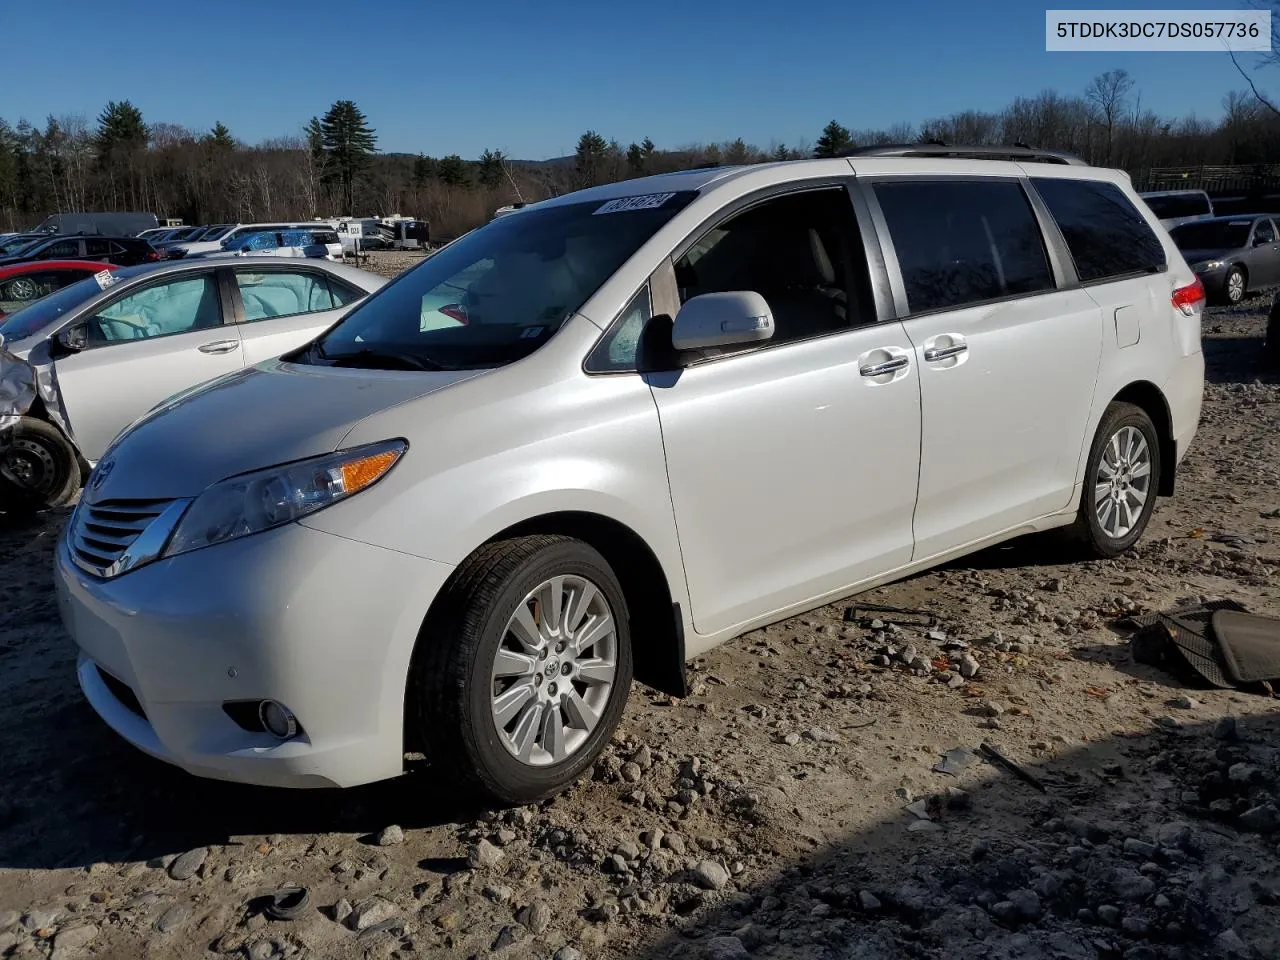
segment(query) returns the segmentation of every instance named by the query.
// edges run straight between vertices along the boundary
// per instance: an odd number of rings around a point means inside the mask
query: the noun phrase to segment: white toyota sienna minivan
[[[845,158],[690,171],[601,186],[530,205],[479,228],[390,282],[308,345],[173,398],[125,430],[96,466],[56,553],[61,616],[80,649],[79,684],[99,715],[134,746],[197,775],[281,786],[347,786],[395,776],[418,751],[449,779],[503,802],[527,802],[564,788],[592,762],[613,732],[633,679],[682,695],[685,661],[740,633],[1024,533],[1069,526],[1095,555],[1116,556],[1140,537],[1197,429],[1203,385],[1201,285],[1123,173],[1043,151],[916,147],[863,149]]]

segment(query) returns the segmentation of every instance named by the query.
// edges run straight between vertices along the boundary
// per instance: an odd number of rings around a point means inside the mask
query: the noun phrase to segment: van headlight
[[[361,492],[380,480],[399,460],[407,448],[405,440],[389,440],[236,476],[215,483],[194,499],[178,523],[162,555],[168,557],[261,532],[294,521]]]

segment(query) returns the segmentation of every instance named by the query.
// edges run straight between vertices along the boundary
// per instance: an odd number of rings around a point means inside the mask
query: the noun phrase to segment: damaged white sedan
[[[292,261],[257,257],[218,262],[192,262],[108,270],[65,287],[7,318],[0,326],[0,511],[59,506],[73,498],[91,468],[120,430],[173,395],[198,384],[270,358],[304,344],[340,318],[349,306],[383,285],[386,279],[356,268],[320,260]]]

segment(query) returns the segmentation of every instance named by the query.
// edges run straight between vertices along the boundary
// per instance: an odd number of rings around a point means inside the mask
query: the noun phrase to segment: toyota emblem
[[[101,486],[114,467],[114,460],[107,460],[100,464],[94,472],[94,474],[91,485],[92,490],[97,491]]]

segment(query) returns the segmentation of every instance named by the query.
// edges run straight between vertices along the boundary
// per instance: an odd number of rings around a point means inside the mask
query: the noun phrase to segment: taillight
[[[468,324],[468,317],[463,307],[459,304],[449,304],[440,308],[439,312],[457,321],[463,325]]]
[[[153,249],[146,253],[146,259],[149,261],[157,261],[161,259],[160,253]]]
[[[1172,294],[1172,305],[1187,317],[1195,316],[1198,309],[1203,307],[1206,300],[1206,293],[1201,280],[1197,277],[1193,283],[1175,289]]]

